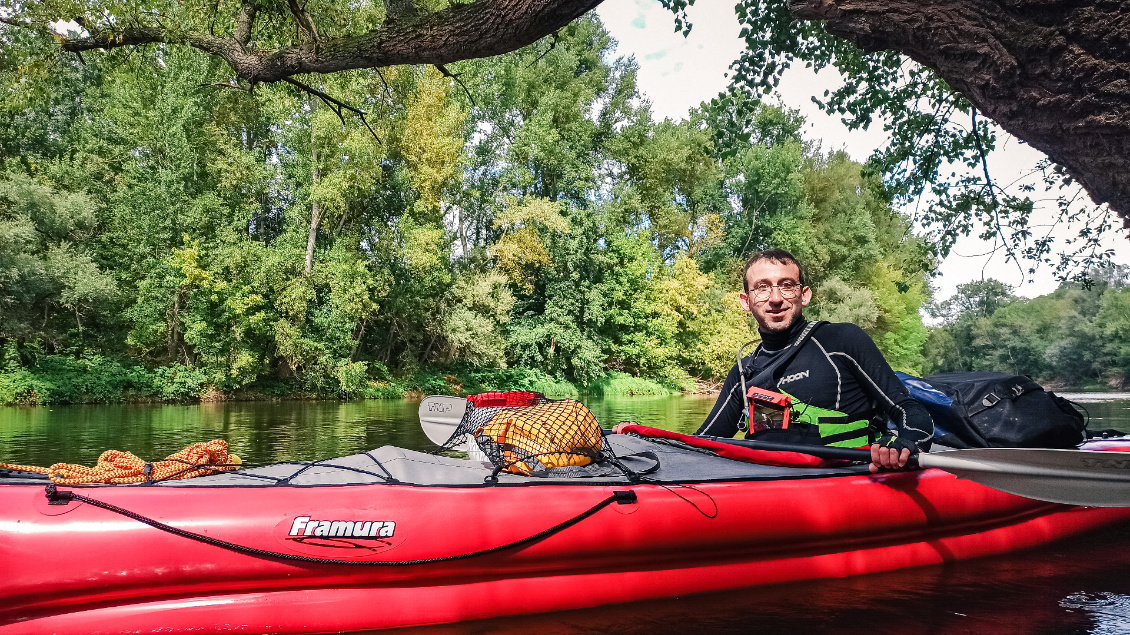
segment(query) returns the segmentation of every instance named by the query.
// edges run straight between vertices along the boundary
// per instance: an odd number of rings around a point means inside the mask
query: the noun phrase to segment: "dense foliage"
[[[801,118],[734,90],[704,104],[683,121],[655,121],[635,85],[635,62],[614,56],[614,43],[595,18],[574,22],[556,38],[507,55],[450,66],[458,82],[431,68],[406,66],[309,78],[310,85],[365,109],[369,126],[286,84],[260,85],[251,92],[223,87],[223,64],[194,49],[155,46],[92,56],[85,64],[13,29],[2,31],[0,130],[0,403],[37,403],[150,398],[172,400],[290,394],[367,396],[509,387],[639,393],[725,375],[738,345],[754,336],[736,298],[743,259],[768,245],[789,248],[808,264],[817,299],[810,317],[855,321],[869,331],[897,369],[922,372],[921,346],[928,334],[917,312],[928,298],[929,250],[888,203],[879,182],[841,154],[822,152],[800,139]]]
[[[1066,282],[1052,293],[1032,299],[1016,298],[1009,286],[991,279],[959,286],[957,294],[934,309],[946,322],[943,327],[932,330],[924,348],[928,367],[933,371],[994,371],[1030,375],[1037,379],[1075,388],[1123,388],[1130,379],[1130,272],[1122,266],[1090,271],[1094,283],[1086,286]]]

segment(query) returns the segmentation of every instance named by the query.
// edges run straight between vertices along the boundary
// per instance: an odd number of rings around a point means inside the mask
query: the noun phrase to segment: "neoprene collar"
[[[773,352],[784,348],[791,342],[801,333],[808,322],[799,312],[792,324],[784,330],[767,333],[759,329],[759,333],[762,338],[762,347],[765,352]]]

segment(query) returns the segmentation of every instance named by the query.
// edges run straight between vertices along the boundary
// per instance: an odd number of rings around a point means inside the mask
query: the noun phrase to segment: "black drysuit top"
[[[788,364],[774,372],[776,386],[759,386],[777,392],[786,391],[799,401],[818,407],[842,412],[854,420],[888,419],[896,425],[898,436],[923,450],[928,449],[933,435],[933,422],[925,408],[911,397],[869,336],[858,326],[848,323],[821,324]],[[744,407],[741,382],[736,364],[728,375],[715,406],[697,433],[711,436],[732,437],[737,433]],[[808,323],[801,317],[784,332],[763,334],[763,342],[753,353],[742,360],[747,381],[766,368],[796,340]]]

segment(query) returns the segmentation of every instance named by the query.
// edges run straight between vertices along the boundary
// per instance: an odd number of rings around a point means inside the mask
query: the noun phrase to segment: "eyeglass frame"
[[[768,300],[772,295],[774,287],[779,291],[783,299],[790,300],[797,298],[803,291],[806,287],[798,281],[790,280],[786,280],[780,283],[772,284],[764,282],[758,284],[751,288],[747,295],[756,301],[761,302]],[[767,292],[763,297],[757,292],[757,288],[763,285],[767,288]],[[795,288],[786,294],[786,290],[782,286],[787,284]]]

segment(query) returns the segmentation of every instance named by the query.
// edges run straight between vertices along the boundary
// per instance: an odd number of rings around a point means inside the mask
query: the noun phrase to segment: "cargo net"
[[[468,398],[468,408],[455,432],[441,447],[439,451],[456,449],[471,438],[495,468],[495,474],[502,472],[531,476],[556,477],[583,477],[616,475],[624,473],[612,450],[604,441],[601,429],[594,415],[582,404],[574,400],[548,400],[540,393],[508,392],[504,393],[485,393]]]

